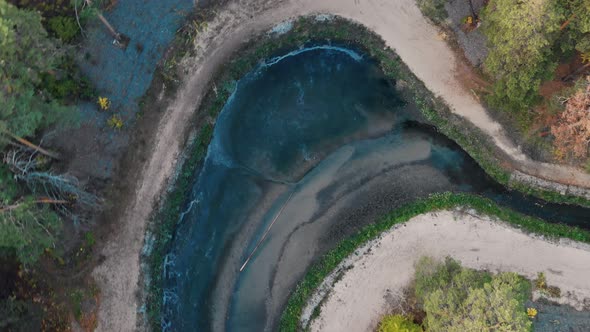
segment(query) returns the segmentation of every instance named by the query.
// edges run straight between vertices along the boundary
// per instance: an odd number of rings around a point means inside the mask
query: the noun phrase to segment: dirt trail
[[[346,271],[333,286],[323,285],[328,292],[323,294],[316,294],[312,305],[305,309],[304,317],[309,318],[315,305],[327,295],[327,299],[322,306],[320,316],[311,322],[311,331],[374,331],[381,317],[404,299],[403,291],[411,282],[414,272],[414,265],[421,256],[431,256],[441,260],[448,256],[458,259],[465,267],[496,272],[515,272],[533,280],[539,272],[544,272],[549,285],[559,286],[562,296],[556,302],[566,303],[580,309],[588,305],[584,301],[590,298],[590,267],[585,262],[590,261],[590,246],[563,240],[559,243],[551,243],[542,238],[528,235],[505,224],[483,217],[469,215],[458,212],[442,211],[435,214],[425,214],[413,218],[404,225],[387,232],[380,238],[371,242],[359,250],[361,254],[349,257],[336,271]],[[337,272],[328,278],[333,279]]]
[[[431,91],[443,97],[455,113],[464,116],[492,137],[498,146],[520,163],[524,172],[550,180],[590,187],[590,175],[571,168],[533,162],[508,140],[499,124],[491,119],[482,107],[454,76],[455,57],[452,51],[438,35],[437,29],[426,22],[413,0],[236,0],[227,5],[208,26],[207,30],[199,34],[196,41],[197,56],[183,63],[187,70],[186,78],[175,99],[166,110],[162,118],[151,155],[142,169],[134,200],[117,224],[121,227],[112,237],[101,253],[106,259],[93,273],[102,291],[102,300],[99,312],[98,331],[131,331],[136,329],[138,305],[138,281],[140,274],[140,254],[147,222],[155,202],[159,200],[170,176],[174,173],[176,161],[187,133],[192,127],[190,120],[206,89],[213,73],[251,36],[268,30],[275,24],[298,16],[315,13],[327,13],[340,15],[363,24],[382,36],[388,45],[396,50],[403,60]]]

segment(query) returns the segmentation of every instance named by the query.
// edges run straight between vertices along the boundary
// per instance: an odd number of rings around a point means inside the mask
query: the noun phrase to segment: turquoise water
[[[168,331],[207,331],[211,330],[252,331],[273,330],[290,291],[311,263],[341,240],[395,207],[436,192],[461,191],[481,194],[523,212],[553,221],[589,227],[590,211],[580,208],[550,204],[509,191],[493,182],[463,150],[430,127],[422,124],[420,116],[402,88],[385,78],[377,66],[359,52],[335,46],[320,45],[302,49],[268,60],[238,82],[234,92],[219,116],[203,167],[194,176],[194,183],[165,263],[165,290],[162,329]],[[238,271],[273,222],[273,227],[243,271]]]

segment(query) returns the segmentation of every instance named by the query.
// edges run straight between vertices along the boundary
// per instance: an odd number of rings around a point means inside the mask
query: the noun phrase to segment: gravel
[[[467,0],[451,0],[445,5],[448,15],[447,24],[452,29],[456,36],[457,41],[464,52],[467,58],[473,66],[478,67],[480,66],[487,55],[488,51],[486,45],[487,40],[479,28],[467,33],[462,30],[462,20],[467,16],[471,16],[471,11]],[[484,0],[473,0],[473,4],[476,11],[479,11],[483,6]]]

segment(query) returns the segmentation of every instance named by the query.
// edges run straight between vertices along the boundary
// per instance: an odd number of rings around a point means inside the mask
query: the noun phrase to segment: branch
[[[19,143],[20,143],[51,158],[59,160],[60,156],[56,153],[46,150],[43,148],[34,144],[29,141],[25,139],[15,135],[9,132],[5,131],[6,134],[13,139]]]
[[[85,31],[83,29],[80,22],[79,17],[77,6],[78,0],[74,0],[74,5],[76,20],[81,32],[84,37],[86,37]]]
[[[57,200],[44,197],[45,198],[40,198],[36,200],[32,201],[32,203],[37,204],[65,204],[69,203],[68,201],[64,200]],[[0,208],[0,212],[5,212],[17,209],[19,207],[25,203],[25,202],[21,200],[21,202],[11,205],[5,206]]]
[[[571,22],[576,16],[576,13],[574,13],[560,26],[560,30],[564,30]]]

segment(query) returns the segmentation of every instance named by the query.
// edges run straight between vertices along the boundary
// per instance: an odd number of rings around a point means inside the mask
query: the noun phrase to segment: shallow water
[[[429,127],[419,124],[420,118],[413,105],[406,100],[404,91],[394,89],[395,82],[387,81],[376,65],[356,51],[332,46],[315,46],[270,59],[238,82],[234,92],[218,118],[203,168],[194,177],[194,186],[185,206],[170,252],[166,259],[163,330],[180,331],[210,330],[255,331],[272,330],[290,291],[311,263],[341,240],[395,207],[435,192],[458,191],[478,193],[523,212],[550,220],[590,227],[590,210],[550,204],[509,191],[496,184],[455,144]],[[238,270],[274,220],[273,227],[243,271]]]

